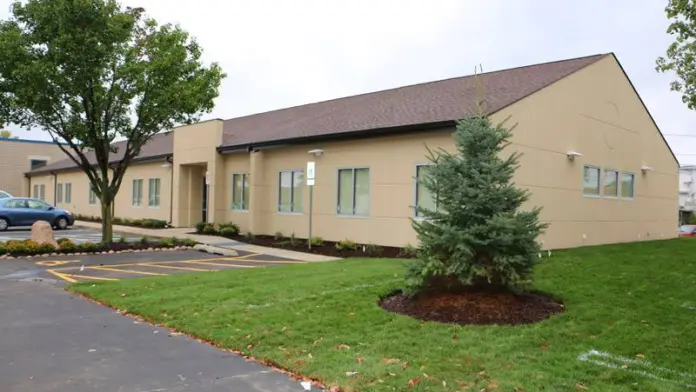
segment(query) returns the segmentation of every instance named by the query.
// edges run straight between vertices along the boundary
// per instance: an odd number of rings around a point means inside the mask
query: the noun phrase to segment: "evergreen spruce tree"
[[[540,208],[536,207],[526,211],[519,209],[529,198],[528,191],[517,188],[512,180],[518,165],[519,153],[507,154],[503,152],[508,145],[513,130],[505,127],[504,122],[494,126],[486,116],[481,114],[458,121],[453,137],[457,152],[450,153],[442,149],[428,152],[432,163],[419,181],[436,199],[436,209],[416,207],[422,219],[413,219],[412,224],[420,241],[417,260],[407,269],[406,281],[408,290],[411,294],[424,290],[450,290],[468,287],[485,290],[514,289],[530,281],[532,270],[540,250],[537,238],[548,225],[539,222]]]

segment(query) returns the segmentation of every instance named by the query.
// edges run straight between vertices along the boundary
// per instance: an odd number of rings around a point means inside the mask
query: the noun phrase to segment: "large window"
[[[148,190],[148,203],[149,207],[160,207],[160,178],[153,178],[149,179]]]
[[[283,171],[279,173],[279,189],[278,212],[290,212],[297,213],[302,212],[303,208],[302,202],[303,194],[303,185],[304,175],[302,171]]]
[[[43,185],[34,185],[33,194],[33,198],[43,200],[45,200],[45,185],[41,184]]]
[[[425,186],[423,182],[424,175],[427,175],[428,169],[432,167],[432,165],[416,165],[416,187],[415,204],[416,206],[430,210],[437,210],[437,200],[436,195],[433,195]],[[416,209],[415,214],[418,217],[423,216],[423,214]]]
[[[96,204],[97,198],[96,194],[90,187],[89,194],[89,204]]]
[[[63,201],[63,185],[62,183],[58,183],[56,187],[56,203],[62,203]]]
[[[600,196],[600,170],[598,167],[590,166],[584,166],[583,181],[583,194],[593,196]]]
[[[360,215],[365,216],[369,214],[370,197],[369,192],[369,168],[351,168],[349,169],[340,169],[338,172],[339,181],[338,182],[338,200],[337,213],[343,215]]]
[[[143,180],[141,179],[135,179],[134,181],[133,179],[132,192],[132,205],[135,206],[140,206],[142,202],[142,190]]]
[[[65,186],[65,203],[71,203],[71,183],[66,183]]]
[[[232,175],[232,210],[241,210],[246,211],[249,207],[249,181],[247,173],[236,173]]]
[[[621,173],[621,197],[626,198],[635,198],[635,178],[634,174],[630,173],[625,173]]]
[[[33,188],[33,198],[38,199],[39,197],[39,185],[34,185]]]
[[[603,195],[607,197],[618,197],[619,183],[619,172],[614,170],[604,170]]]

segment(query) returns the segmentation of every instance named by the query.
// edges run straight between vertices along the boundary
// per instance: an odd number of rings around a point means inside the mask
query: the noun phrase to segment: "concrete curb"
[[[198,250],[204,252],[226,256],[238,256],[238,252],[232,249],[205,244],[198,244],[193,247],[194,250]]]

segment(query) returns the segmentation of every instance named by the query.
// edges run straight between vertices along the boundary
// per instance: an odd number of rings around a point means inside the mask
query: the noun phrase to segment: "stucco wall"
[[[27,141],[19,139],[0,139],[0,190],[3,190],[15,196],[29,196],[23,188],[24,173],[31,169],[30,162],[33,159],[47,160],[47,164],[67,158],[67,157],[57,145],[43,142]]]

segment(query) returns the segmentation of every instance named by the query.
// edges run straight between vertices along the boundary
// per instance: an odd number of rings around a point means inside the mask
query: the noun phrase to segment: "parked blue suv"
[[[63,209],[59,209],[43,201],[37,199],[13,197],[9,198],[0,199],[0,231],[3,231],[12,226],[30,226],[37,221],[47,221],[57,229],[65,229],[74,224],[74,216],[68,211]]]

